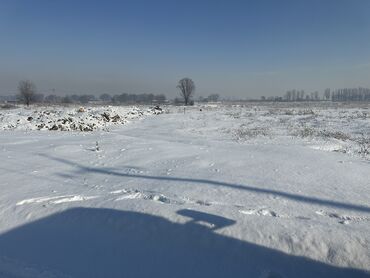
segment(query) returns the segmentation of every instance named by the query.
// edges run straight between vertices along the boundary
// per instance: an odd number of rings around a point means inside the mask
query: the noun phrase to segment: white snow
[[[156,116],[145,107],[85,107],[83,112],[77,112],[78,107],[26,108],[0,111],[0,277],[306,277],[370,277],[370,158],[366,151],[370,130],[370,109],[366,105],[266,104],[230,105],[215,105],[186,107],[166,107],[167,112]],[[76,131],[66,122],[58,132],[38,127],[41,123],[52,125],[69,116],[73,123],[96,124],[91,132]],[[120,115],[121,122],[105,122],[101,114]]]
[[[90,131],[98,129],[106,129],[113,125],[124,124],[131,120],[142,116],[145,114],[159,114],[163,112],[154,108],[143,110],[137,107],[108,106],[86,107],[78,107],[74,106],[68,107],[50,107],[39,106],[35,107],[21,107],[16,109],[0,111],[0,130],[49,130],[72,131]]]
[[[20,201],[15,204],[18,206],[27,204],[36,203],[40,203],[50,201],[57,199],[63,199],[68,198],[73,195],[67,195],[65,196],[44,197],[40,197],[27,199]]]

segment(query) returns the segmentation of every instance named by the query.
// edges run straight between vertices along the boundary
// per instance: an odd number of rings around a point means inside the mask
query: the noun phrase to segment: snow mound
[[[163,113],[162,109],[157,106],[146,110],[136,107],[114,107],[110,106],[96,107],[60,107],[35,107],[31,109],[24,107],[16,109],[0,111],[0,130],[21,130],[25,131],[29,130],[78,131],[87,132],[106,128],[110,126],[126,124],[130,120],[153,114],[157,115]]]

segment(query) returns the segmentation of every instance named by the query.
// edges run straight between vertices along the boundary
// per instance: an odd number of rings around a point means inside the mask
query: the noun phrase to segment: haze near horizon
[[[262,96],[283,95],[285,91],[293,88],[321,92],[326,88],[359,87],[370,87],[370,16],[370,2],[365,0],[347,1],[343,0],[281,1],[198,1],[192,0],[180,3],[176,1],[48,1],[44,0],[26,1],[2,0],[0,4],[0,95],[16,94],[18,81],[30,78],[37,86],[38,92],[45,93],[74,94],[162,93],[171,98],[179,95],[175,85],[179,79],[186,76],[193,79],[197,87],[196,96],[217,93],[224,97],[249,98],[258,98]]]

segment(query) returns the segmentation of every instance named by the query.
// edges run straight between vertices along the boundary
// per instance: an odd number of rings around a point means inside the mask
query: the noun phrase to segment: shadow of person
[[[233,220],[201,212],[181,209],[178,213],[186,218],[186,223],[173,223],[164,218],[143,213],[95,208],[72,208],[14,229],[0,236],[0,277],[31,277],[28,273],[41,273],[32,277],[164,277],[322,277],[369,277],[367,273],[360,270],[335,267],[303,257],[292,256],[279,251],[235,239],[218,234],[214,230],[234,224]],[[50,276],[41,276],[47,272]]]

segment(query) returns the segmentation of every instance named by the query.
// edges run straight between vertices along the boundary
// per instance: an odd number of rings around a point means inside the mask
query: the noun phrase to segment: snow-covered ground
[[[137,107],[108,106],[84,107],[69,106],[65,107],[51,106],[38,106],[36,107],[21,107],[16,109],[0,111],[0,130],[25,130],[23,131],[34,130],[84,131],[86,132],[101,129],[109,129],[110,126],[124,124],[131,120],[142,116],[145,114],[159,114],[164,112],[154,107],[143,110]]]
[[[123,124],[97,124],[96,118],[88,120],[98,125],[92,132],[38,130],[32,123],[38,116],[28,120],[29,114],[42,115],[42,109],[0,110],[0,201],[0,277],[252,277],[370,277],[370,163],[369,159],[370,113],[368,107],[344,106],[267,104],[227,105],[219,104],[187,108],[167,107],[168,112],[158,115],[148,112],[135,114],[141,116],[125,117],[132,108],[113,107],[110,115],[119,114]],[[66,108],[56,108],[52,118],[45,122],[62,118],[75,117],[86,112],[72,112]],[[84,108],[89,112],[104,108]],[[92,113],[99,118],[103,112]],[[146,111],[145,107],[134,110]]]

